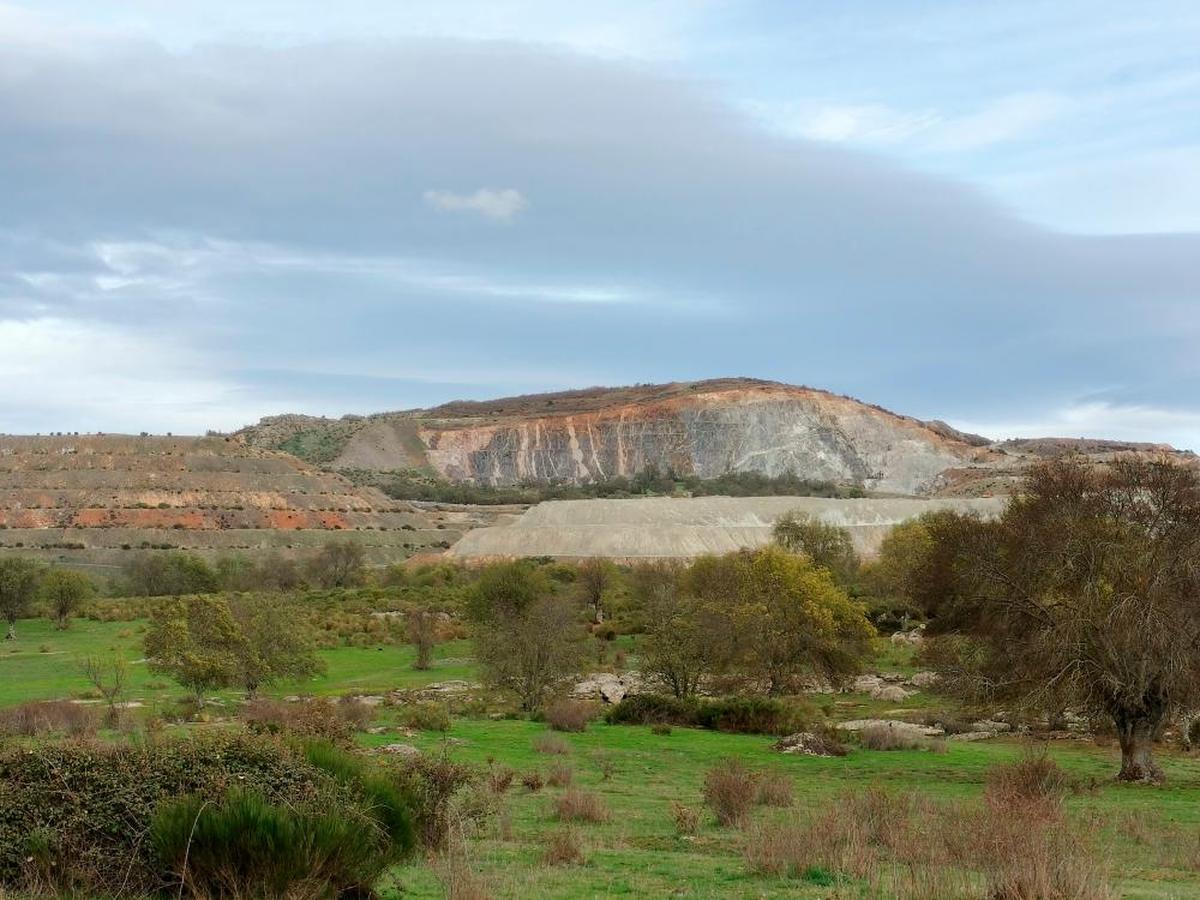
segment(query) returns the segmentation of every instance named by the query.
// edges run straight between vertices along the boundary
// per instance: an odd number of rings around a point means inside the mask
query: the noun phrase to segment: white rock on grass
[[[872,699],[890,702],[901,702],[907,699],[912,693],[897,685],[893,684],[881,684],[870,691],[870,695]]]
[[[897,731],[906,732],[916,735],[930,737],[942,736],[945,732],[940,728],[916,724],[899,720],[883,719],[864,719],[847,721],[836,724],[839,730],[858,732],[870,726],[884,726],[889,727]]]
[[[422,755],[420,749],[410,744],[402,743],[391,743],[380,748],[380,752],[399,755],[407,757],[414,757]]]
[[[940,680],[938,673],[930,671],[921,671],[913,675],[908,682],[911,686],[918,688],[927,688],[937,684]]]

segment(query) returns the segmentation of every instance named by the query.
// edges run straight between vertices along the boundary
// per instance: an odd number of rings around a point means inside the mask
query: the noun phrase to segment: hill
[[[376,490],[356,487],[339,474],[321,471],[289,454],[252,446],[227,438],[88,436],[18,437],[0,436],[0,551],[25,553],[100,567],[117,565],[128,551],[178,548],[208,554],[272,549],[300,553],[335,537],[349,537],[364,544],[370,558],[389,561],[426,549],[441,549],[476,522],[467,514],[430,511],[390,499]]]
[[[650,467],[710,479],[729,473],[754,472],[774,476],[792,472],[808,480],[860,485],[872,491],[901,494],[933,493],[944,470],[999,463],[1004,456],[989,449],[987,439],[958,432],[941,422],[925,422],[826,391],[750,379],[722,379],[699,382],[589,389],[476,402],[460,401],[437,407],[334,420],[294,415],[269,417],[235,435],[251,446],[280,449],[335,469],[376,471],[421,469],[446,480],[498,486],[535,481],[585,483],[632,476]]]

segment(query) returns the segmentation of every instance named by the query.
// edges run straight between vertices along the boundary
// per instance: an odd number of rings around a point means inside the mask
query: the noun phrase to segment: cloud
[[[1200,448],[1200,411],[1137,405],[1125,405],[1094,401],[1077,403],[1053,410],[1039,418],[989,421],[956,421],[954,426],[976,433],[981,433],[998,440],[1033,437],[1096,438],[1171,444],[1178,448]]]
[[[423,40],[261,48],[225,45],[172,53],[148,42],[91,43],[87,53],[62,52],[49,44],[11,48],[0,58],[0,180],[0,314],[10,343],[26,339],[16,323],[48,320],[71,339],[73,363],[40,414],[27,376],[9,379],[1,408],[23,427],[68,428],[69,411],[156,428],[204,419],[214,425],[293,408],[340,413],[597,382],[622,383],[745,374],[826,386],[925,417],[1008,421],[1108,385],[1120,388],[1120,406],[1186,410],[1196,404],[1194,284],[1200,283],[1200,237],[1069,236],[1020,221],[975,190],[830,143],[781,136],[715,95],[710,86],[636,66],[513,44]],[[1004,126],[977,122],[959,140],[1015,133],[1031,116],[1010,108]],[[107,345],[123,358],[92,378],[81,347]],[[478,382],[448,385],[413,379],[421,371]],[[54,362],[48,348],[26,372]],[[170,384],[187,414],[172,413]],[[479,219],[513,227],[465,227]]]
[[[425,202],[432,207],[447,212],[464,212],[475,213],[494,220],[508,221],[528,206],[528,202],[520,192],[513,188],[501,189],[481,188],[470,194],[460,194],[444,190],[426,190],[423,195]]]

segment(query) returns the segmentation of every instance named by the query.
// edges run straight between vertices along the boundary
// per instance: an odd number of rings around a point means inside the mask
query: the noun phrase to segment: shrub
[[[554,803],[555,817],[561,821],[596,823],[607,822],[611,816],[603,799],[597,794],[577,789],[569,789],[557,798]]]
[[[798,707],[790,706],[775,698],[753,697],[736,697],[702,702],[699,706],[696,723],[701,727],[730,733],[786,735],[802,730],[810,717]]]
[[[544,785],[544,778],[540,772],[534,771],[530,771],[522,776],[522,785],[531,792],[536,792],[541,790]]]
[[[673,729],[671,725],[663,723],[659,723],[650,726],[650,729],[653,734],[660,736],[668,736],[672,733]]]
[[[195,796],[162,804],[151,821],[149,839],[157,859],[193,896],[240,896],[313,897],[342,894],[352,889],[367,892],[397,854],[388,835],[366,816],[347,817],[344,810],[330,810],[326,803],[311,802],[295,807],[272,804],[259,794],[236,789],[217,803]]]
[[[364,767],[346,777],[334,777],[277,740],[255,735],[219,732],[181,740],[160,740],[131,744],[107,745],[79,742],[43,742],[35,755],[15,747],[0,754],[0,780],[6,801],[0,805],[0,885],[20,888],[27,877],[28,835],[38,832],[55,863],[60,882],[82,896],[107,896],[149,893],[160,888],[163,866],[147,836],[157,808],[190,797],[203,797],[221,809],[230,784],[268,804],[306,815],[316,813],[353,824],[375,855],[371,860],[360,858],[362,866],[389,865],[413,844],[408,801],[382,776]],[[381,797],[390,786],[386,804]]]
[[[593,756],[593,760],[598,770],[603,781],[609,781],[616,772],[616,760],[611,756],[604,753],[598,753]]]
[[[545,840],[545,846],[542,856],[542,862],[547,865],[577,865],[586,862],[581,841],[577,833],[572,830],[566,829],[550,833]]]
[[[737,826],[743,824],[749,815],[756,796],[755,777],[739,759],[729,758],[706,773],[703,792],[705,802],[715,816],[718,823],[723,826]]]
[[[335,703],[323,698],[309,699],[291,702],[259,698],[243,704],[240,716],[252,732],[268,734],[286,733],[326,741],[341,746],[351,746],[356,729],[362,726],[363,718],[360,712],[364,705],[357,703]]]
[[[532,745],[535,752],[554,755],[561,755],[570,753],[572,749],[570,743],[555,733],[544,733],[536,736],[533,740]]]
[[[545,720],[552,729],[559,731],[579,733],[585,731],[588,723],[596,714],[595,704],[584,701],[564,699],[556,701],[548,706],[545,712]]]
[[[634,725],[647,725],[664,724],[686,726],[696,725],[696,720],[698,703],[690,699],[682,699],[660,694],[647,693],[628,696],[606,711],[606,721],[611,724]]]
[[[776,807],[789,807],[793,805],[793,785],[792,780],[787,774],[776,772],[768,772],[757,775],[755,801],[760,805]]]
[[[516,774],[514,770],[505,766],[503,767],[490,767],[488,771],[487,778],[488,785],[492,792],[498,794],[502,794],[508,791],[514,779]]]
[[[1061,812],[1061,802],[1071,787],[1071,777],[1043,749],[1027,749],[1022,758],[1014,762],[991,767],[986,774],[985,799],[989,805],[998,810],[1008,810],[1015,806],[1040,807],[1041,813],[1052,817]]]
[[[404,727],[419,730],[445,732],[449,731],[451,727],[451,719],[445,708],[435,703],[427,702],[418,702],[402,705],[399,709],[397,716],[397,722]]]
[[[0,711],[0,735],[33,737],[51,733],[59,733],[71,736],[81,736],[95,734],[98,723],[95,710],[83,705],[62,700],[48,701],[32,701]]]
[[[447,759],[421,756],[404,759],[396,768],[397,782],[411,800],[419,836],[425,847],[440,849],[445,845],[452,820],[460,821],[478,821],[492,812],[470,789],[479,781],[479,773],[470,766]]]
[[[700,819],[700,812],[694,808],[684,805],[672,800],[671,807],[671,814],[677,830],[680,835],[695,835],[699,829]]]
[[[567,787],[572,784],[574,776],[574,770],[571,766],[561,763],[551,766],[548,776],[548,782],[551,786],[558,787]]]

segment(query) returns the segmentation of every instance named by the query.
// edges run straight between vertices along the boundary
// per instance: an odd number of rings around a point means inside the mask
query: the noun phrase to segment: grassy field
[[[534,741],[547,727],[523,719],[455,718],[449,732],[405,733],[395,725],[396,709],[380,705],[375,724],[386,732],[359,736],[370,750],[398,741],[479,766],[508,766],[520,773],[504,801],[506,810],[465,843],[466,860],[493,896],[562,898],[626,896],[727,897],[831,897],[829,885],[751,875],[742,857],[743,831],[718,827],[706,811],[696,835],[678,835],[671,813],[672,801],[701,809],[704,773],[727,757],[739,757],[751,767],[783,773],[794,784],[795,808],[758,811],[757,816],[799,817],[835,803],[843,791],[881,785],[942,800],[979,798],[989,767],[1018,758],[1025,749],[1020,738],[949,744],[948,752],[856,750],[843,759],[782,755],[771,749],[774,739],[677,728],[665,735],[643,728],[593,723],[584,734],[563,735],[571,751],[552,756],[534,751]],[[1166,787],[1119,786],[1111,780],[1119,762],[1116,747],[1075,740],[1054,742],[1049,754],[1074,776],[1097,786],[1068,799],[1070,810],[1099,824],[1118,896],[1144,898],[1200,897],[1200,759],[1165,747],[1160,752],[1169,780]],[[183,696],[181,689],[148,671],[139,650],[143,623],[78,621],[64,633],[42,620],[18,622],[17,640],[0,645],[0,707],[26,700],[87,696],[90,688],[80,672],[80,660],[90,654],[121,654],[133,664],[130,698],[152,710]],[[343,648],[323,651],[327,674],[306,683],[275,685],[271,694],[373,694],[453,679],[476,679],[468,642],[440,645],[432,672],[412,671],[413,652],[407,647]],[[552,818],[551,803],[564,789],[548,787],[534,794],[520,787],[520,774],[547,771],[554,765],[571,766],[575,785],[600,794],[612,815],[607,823],[574,826],[586,850],[584,865],[546,866],[539,861],[548,836],[564,828]],[[897,705],[847,693],[818,699],[833,719],[913,715],[948,702],[924,691]],[[420,859],[394,872],[386,897],[445,897],[436,866]],[[1158,853],[1138,839],[1134,825],[1148,823],[1190,836],[1197,849],[1191,857]],[[875,665],[885,670],[912,671],[907,652],[888,646]],[[862,885],[841,884],[837,896],[870,896]],[[601,761],[612,770],[604,779]]]

